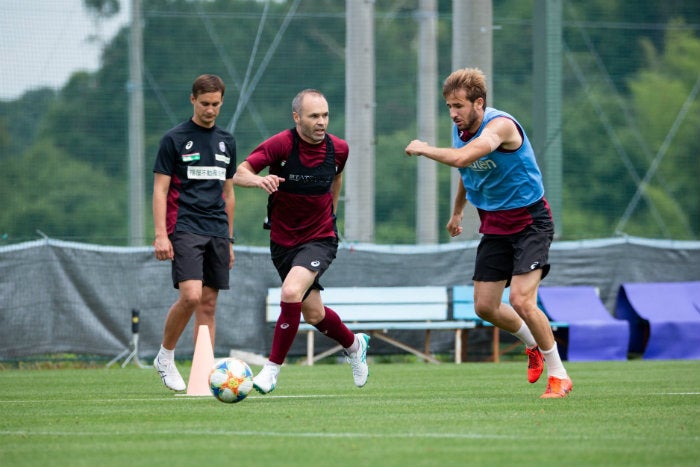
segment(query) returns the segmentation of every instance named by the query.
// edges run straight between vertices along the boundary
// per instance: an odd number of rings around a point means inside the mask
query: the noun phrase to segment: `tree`
[[[564,238],[585,238],[614,236],[614,230],[697,79],[698,37],[693,27],[678,23],[658,27],[677,14],[695,25],[700,14],[699,2],[625,2],[621,0],[595,0],[588,2],[567,2],[564,13],[565,70],[564,123]],[[144,166],[146,180],[152,180],[152,165],[160,138],[169,128],[192,115],[188,94],[193,78],[202,72],[222,75],[228,86],[219,123],[226,128],[239,111],[235,132],[239,162],[262,140],[292,125],[290,100],[303,87],[315,87],[325,92],[331,106],[331,132],[344,136],[345,89],[345,4],[336,0],[302,1],[288,23],[291,2],[263,2],[256,0],[143,0],[145,59],[144,77],[146,160]],[[75,73],[61,90],[40,89],[10,102],[0,102],[0,162],[12,176],[0,189],[5,208],[0,215],[0,233],[10,231],[15,239],[35,238],[37,228],[51,235],[95,241],[126,243],[128,136],[127,132],[128,26],[104,46],[99,70]],[[415,243],[415,165],[402,151],[416,133],[416,44],[418,28],[413,16],[419,1],[375,1],[376,81],[377,242],[384,243]],[[699,109],[695,99],[625,228],[626,233],[649,237],[698,238],[700,227],[698,145]],[[494,77],[493,104],[517,116],[528,133],[532,132],[532,13],[532,1],[494,0]],[[237,235],[243,244],[265,245],[269,236],[260,228],[267,196],[254,190],[238,190]],[[451,71],[451,0],[439,0],[438,64],[441,80]],[[441,241],[448,241],[443,227],[450,210],[449,180],[456,172],[441,166],[439,206]],[[118,12],[119,0],[84,0],[85,7],[99,20]],[[450,145],[449,120],[441,110],[438,136],[440,145]],[[251,97],[238,110],[244,83]]]
[[[632,105],[639,120],[641,133],[653,151],[655,161],[646,161],[641,173],[645,173],[656,160],[660,161],[657,172],[651,177],[649,186],[644,188],[661,216],[671,238],[684,239],[696,238],[700,232],[700,199],[697,188],[700,177],[700,141],[697,136],[697,130],[700,126],[700,104],[698,100],[698,88],[700,81],[700,39],[683,26],[683,21],[674,21],[669,26],[662,51],[658,51],[650,41],[642,41],[648,67],[639,71],[630,81]],[[628,232],[638,234],[648,230],[649,207],[639,205]],[[661,152],[667,143],[667,152]]]
[[[638,187],[700,74],[700,68],[695,58],[699,53],[698,38],[687,28],[673,21],[668,26],[663,42],[663,51],[659,52],[650,38],[641,37],[637,48],[643,52],[645,66],[627,74],[629,78],[621,88],[601,75],[611,70],[602,69],[594,53],[568,51],[570,84],[566,88],[576,90],[565,99],[564,124],[564,192],[565,202],[564,221],[566,238],[580,238],[615,235],[618,226],[627,234],[657,238],[698,238],[699,199],[697,186],[690,182],[699,176],[697,163],[698,141],[695,132],[700,123],[697,102],[693,103],[650,185],[644,186],[632,216],[625,218],[627,209],[637,194]],[[638,53],[632,48],[630,55]]]
[[[68,153],[56,148],[51,141],[39,141],[20,158],[6,161],[3,168],[4,176],[13,183],[0,184],[0,199],[13,200],[13,208],[0,210],[0,225],[5,226],[2,233],[8,235],[10,241],[21,241],[37,238],[37,229],[51,237],[79,241],[114,244],[126,243],[126,227],[123,220],[126,202],[123,198],[113,195],[124,190],[118,181],[85,163],[76,160]]]
[[[16,158],[34,141],[42,120],[51,104],[56,98],[56,92],[48,88],[29,91],[14,101],[0,102],[0,140],[0,161],[6,158]]]

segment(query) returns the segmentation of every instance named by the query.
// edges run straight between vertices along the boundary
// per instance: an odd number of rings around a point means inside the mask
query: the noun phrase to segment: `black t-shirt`
[[[169,130],[161,140],[153,171],[170,176],[171,180],[167,198],[166,224],[168,235],[177,230],[211,236],[228,237],[229,233],[223,193],[224,180],[233,178],[236,166],[236,144],[233,135],[218,127],[206,128],[196,125],[191,119]]]

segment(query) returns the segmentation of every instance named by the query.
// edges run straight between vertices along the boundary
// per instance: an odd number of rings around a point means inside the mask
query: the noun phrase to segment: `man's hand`
[[[155,239],[153,243],[155,250],[155,256],[159,261],[168,260],[174,260],[174,253],[173,249],[172,244],[167,236],[160,236]]]
[[[269,194],[271,194],[277,191],[280,184],[285,181],[285,179],[271,174],[263,177],[260,177],[255,185],[260,188],[264,190]]]
[[[459,235],[463,232],[463,228],[461,224],[463,215],[452,215],[446,227],[451,237],[455,237]]]
[[[430,146],[426,142],[419,140],[412,140],[405,149],[405,151],[408,156],[419,156],[424,154]]]

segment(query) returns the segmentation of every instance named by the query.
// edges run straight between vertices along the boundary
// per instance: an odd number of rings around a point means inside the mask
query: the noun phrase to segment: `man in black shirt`
[[[157,260],[172,260],[172,279],[175,288],[179,290],[179,298],[171,307],[166,318],[161,348],[153,363],[165,386],[174,391],[184,391],[186,386],[174,363],[174,349],[191,316],[195,316],[195,343],[200,324],[208,326],[213,348],[215,337],[215,312],[219,289],[229,289],[229,271],[234,263],[233,234],[235,199],[232,181],[236,165],[236,145],[233,136],[215,125],[223,100],[226,85],[216,75],[201,75],[194,81],[190,98],[193,108],[193,117],[170,130],[162,138],[154,167],[153,213],[155,234],[154,247]]]

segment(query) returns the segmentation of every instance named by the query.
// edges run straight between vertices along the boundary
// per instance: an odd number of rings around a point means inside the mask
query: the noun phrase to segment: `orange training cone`
[[[191,370],[189,377],[186,395],[192,396],[211,396],[208,380],[210,371],[215,362],[208,325],[200,325],[197,336]]]

